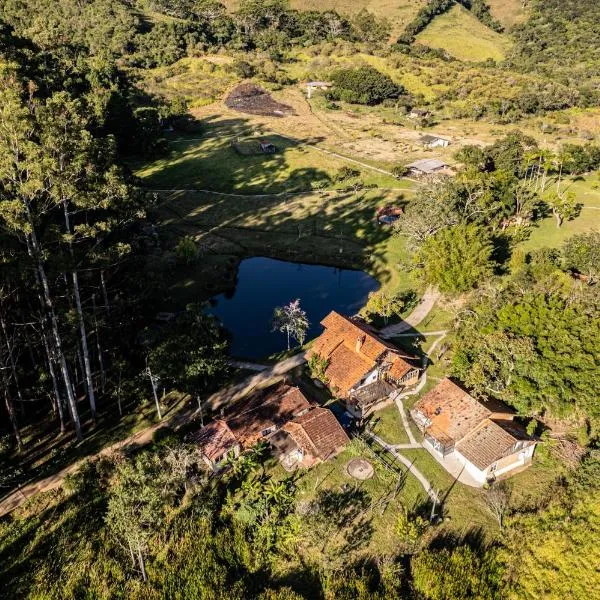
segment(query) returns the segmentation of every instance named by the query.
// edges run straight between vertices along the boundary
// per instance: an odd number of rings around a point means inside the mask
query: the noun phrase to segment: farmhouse
[[[241,450],[249,448],[264,439],[270,443],[285,468],[290,470],[299,466],[308,467],[334,456],[343,449],[349,440],[346,434],[332,412],[327,409],[312,406],[299,388],[281,383],[275,386],[258,391],[236,405],[229,415],[213,421],[188,439],[201,447],[204,460],[213,471],[218,471],[225,464],[228,457],[239,456]]]
[[[341,452],[349,442],[349,438],[331,411],[321,407],[316,407],[308,412],[301,415],[286,423],[281,430],[272,436],[269,440],[284,467],[288,470],[301,466],[310,467],[320,462],[326,461]]]
[[[213,471],[217,471],[223,467],[229,456],[239,456],[240,450],[240,445],[225,421],[220,419],[210,423],[195,434],[189,437],[189,441],[198,445],[201,449],[203,459],[206,463]]]
[[[280,429],[287,422],[309,411],[311,404],[298,387],[291,387],[283,382],[275,386],[261,390],[236,404],[232,413],[226,417],[226,421],[234,436],[244,449],[252,446],[262,439]]]
[[[447,377],[435,388],[424,396],[411,410],[412,418],[424,434],[424,445],[451,473],[458,465],[461,470],[465,470],[477,484],[482,485],[488,481],[526,467],[531,463],[536,443],[514,419],[515,415],[511,409],[502,403],[492,399],[481,401],[477,400]]]
[[[409,164],[406,166],[410,174],[417,177],[421,177],[436,174],[450,174],[450,166],[438,159],[422,159]]]
[[[446,147],[450,145],[450,141],[448,139],[444,138],[434,135],[425,135],[420,138],[420,142],[422,143],[424,147],[432,149],[436,147]]]
[[[325,376],[332,392],[345,401],[348,410],[358,418],[364,417],[388,400],[393,392],[415,385],[418,381],[420,370],[415,364],[415,358],[402,353],[399,349],[378,337],[372,328],[361,322],[345,317],[334,311],[329,314],[321,323],[326,330],[313,343],[308,355],[316,354],[327,362]]]

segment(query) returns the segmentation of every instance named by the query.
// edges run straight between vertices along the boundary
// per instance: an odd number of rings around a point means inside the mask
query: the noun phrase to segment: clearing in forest
[[[417,36],[417,42],[435,48],[443,49],[456,58],[460,60],[477,62],[489,59],[500,61],[504,59],[510,45],[508,38],[494,31],[482,23],[472,14],[461,6],[456,5],[448,12],[435,18],[429,26]]]

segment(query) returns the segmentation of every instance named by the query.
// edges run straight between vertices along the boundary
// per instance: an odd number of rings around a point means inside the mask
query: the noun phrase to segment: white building
[[[438,147],[446,147],[450,145],[450,140],[445,138],[434,135],[423,135],[420,139],[420,141],[426,149],[427,148],[432,149]]]
[[[438,386],[424,396],[411,410],[411,416],[424,434],[424,444],[443,466],[450,471],[458,465],[479,485],[524,468],[531,464],[536,443],[514,419],[516,414],[503,403],[491,399],[484,401],[477,400],[449,379],[443,379]]]
[[[409,174],[418,177],[437,174],[450,174],[451,172],[449,165],[438,159],[423,159],[414,162],[407,165],[407,169],[409,170]]]

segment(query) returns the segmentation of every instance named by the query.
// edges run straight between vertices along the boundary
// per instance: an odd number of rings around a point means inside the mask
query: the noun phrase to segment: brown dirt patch
[[[266,116],[282,117],[295,114],[293,108],[287,105],[278,102],[264,89],[256,84],[248,83],[243,83],[234,88],[230,93],[225,101],[225,105],[230,108],[239,112],[257,115]]]
[[[366,480],[372,478],[374,474],[374,469],[370,462],[365,459],[361,458],[355,458],[350,461],[346,466],[346,470],[349,475],[354,478],[360,480]]]

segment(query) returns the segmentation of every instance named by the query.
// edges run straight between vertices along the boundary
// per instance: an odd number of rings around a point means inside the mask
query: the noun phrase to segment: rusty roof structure
[[[282,382],[277,386],[258,391],[237,403],[229,414],[225,416],[225,420],[237,440],[245,447],[252,445],[263,436],[263,432],[269,429],[280,428],[287,422],[311,408],[310,403],[298,387],[292,387]]]
[[[216,461],[236,446],[238,442],[225,421],[219,419],[210,423],[194,434],[189,437],[189,441],[199,445],[204,455],[211,461]]]
[[[336,454],[349,443],[349,438],[337,420],[334,414],[328,409],[320,407],[316,407],[306,413],[285,424],[284,429],[288,432],[298,445],[308,451],[316,457],[324,461]]]
[[[503,403],[494,399],[482,400],[476,399],[451,380],[445,377],[439,384],[416,403],[411,412],[420,428],[427,434],[434,438],[444,446],[452,446],[469,461],[482,470],[501,458],[513,452],[517,441],[525,442],[525,446],[535,443],[514,419],[516,413]]]
[[[329,362],[325,373],[331,387],[336,389],[338,394],[343,397],[370,372],[379,366],[393,378],[399,380],[416,367],[409,362],[414,358],[402,354],[398,348],[380,338],[371,327],[333,311],[321,321],[325,331],[314,342],[307,355],[315,353]]]

